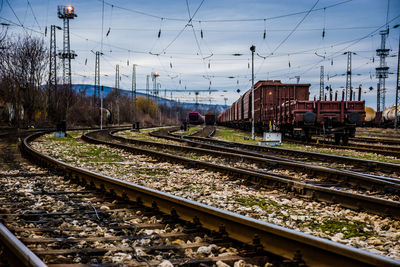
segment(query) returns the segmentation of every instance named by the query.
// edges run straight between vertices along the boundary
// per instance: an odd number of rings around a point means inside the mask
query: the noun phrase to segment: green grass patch
[[[264,210],[279,209],[289,209],[291,208],[283,205],[282,205],[275,201],[266,198],[251,196],[247,196],[249,197],[237,197],[233,199],[242,205],[242,206],[251,207],[256,205],[260,207],[260,208]]]
[[[262,137],[256,136],[255,140],[251,140],[251,133],[233,129],[222,127],[218,127],[214,136],[214,138],[230,142],[258,145],[258,141],[262,141]]]
[[[79,157],[81,162],[116,162],[123,161],[122,157],[106,148],[101,147],[97,145],[88,144],[81,142],[80,138],[83,133],[82,131],[76,131],[72,132],[68,132],[67,137],[54,137],[54,135],[47,135],[44,140],[46,142],[53,142],[60,143],[63,149],[63,154],[75,157]]]
[[[77,156],[81,158],[83,162],[118,162],[123,161],[123,158],[111,151],[106,148],[96,146],[92,145],[87,145],[89,146],[82,147],[82,149],[78,151],[76,151],[75,156]]]
[[[136,173],[147,175],[152,177],[159,176],[165,176],[169,174],[170,173],[166,170],[149,169],[140,169],[136,171],[138,172]]]
[[[357,221],[337,220],[332,219],[319,223],[313,222],[309,222],[303,225],[303,227],[306,227],[312,230],[320,230],[327,234],[334,235],[338,233],[343,233],[345,239],[353,237],[357,237],[364,236],[369,237],[374,235],[374,233],[369,231],[364,231],[364,229],[368,227],[365,223]]]
[[[189,135],[193,134],[201,129],[201,125],[198,125],[190,127],[187,131],[183,132],[182,135]]]

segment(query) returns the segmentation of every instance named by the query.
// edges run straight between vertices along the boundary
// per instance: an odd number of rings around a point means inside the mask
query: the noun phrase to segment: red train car
[[[204,117],[199,114],[199,112],[195,111],[193,111],[189,113],[188,118],[188,122],[191,124],[196,124],[194,125],[203,124],[204,122]]]
[[[364,107],[366,102],[362,101],[309,101],[309,90],[310,84],[283,84],[279,81],[259,81],[255,84],[254,91],[254,119],[256,130],[261,132],[270,129],[280,131],[295,137],[304,137],[308,139],[313,135],[320,134],[335,136],[336,143],[342,140],[343,144],[347,144],[349,137],[353,137],[355,134],[356,123],[363,121],[365,116]],[[218,123],[229,126],[238,127],[242,129],[249,130],[252,122],[251,90],[249,90],[232,105],[229,109],[233,110],[235,115],[230,117],[225,116],[226,110],[218,117]],[[240,110],[239,115],[236,110]]]
[[[210,113],[205,114],[205,121],[206,125],[213,125],[215,124],[216,118],[215,114],[210,112]]]

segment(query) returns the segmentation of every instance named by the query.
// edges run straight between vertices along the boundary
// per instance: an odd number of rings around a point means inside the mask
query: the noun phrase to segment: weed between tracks
[[[236,130],[222,127],[218,127],[218,128],[214,136],[214,138],[226,141],[233,142],[248,144],[252,144],[255,145],[259,143],[257,142],[262,140],[262,137],[256,136],[255,140],[251,140],[251,134],[246,132]],[[244,139],[246,138],[250,138],[248,140]]]
[[[353,237],[369,237],[376,236],[368,226],[364,222],[341,219],[331,219],[319,221],[315,219],[316,213],[310,213],[305,216],[294,211],[292,207],[277,202],[266,198],[260,198],[253,196],[247,197],[238,197],[234,200],[242,205],[248,207],[253,207],[258,206],[263,210],[269,212],[273,212],[284,220],[291,220],[302,221],[301,226],[303,228],[307,228],[313,231],[319,231],[329,235],[334,235],[339,233],[343,234],[343,238],[347,239]]]
[[[359,237],[363,236],[368,238],[375,235],[368,229],[366,224],[359,221],[337,220],[330,220],[324,221],[320,223],[316,222],[310,222],[303,225],[303,227],[306,227],[312,230],[320,230],[327,234],[335,234],[342,233],[344,238]]]
[[[55,137],[52,135],[47,135],[41,139],[45,142],[55,143],[62,143],[62,151],[55,147],[55,151],[57,154],[62,153],[68,155],[67,160],[69,162],[74,162],[73,158],[78,157],[80,162],[118,162],[123,160],[118,154],[114,153],[108,149],[99,146],[93,145],[89,145],[82,142],[80,138],[83,132],[77,131],[67,133],[67,137]]]

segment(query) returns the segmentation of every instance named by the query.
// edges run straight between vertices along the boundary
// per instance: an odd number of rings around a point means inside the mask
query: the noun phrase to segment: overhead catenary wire
[[[304,11],[296,12],[269,17],[265,18],[254,18],[232,19],[225,19],[195,20],[192,19],[191,21],[199,22],[200,21],[206,23],[216,23],[223,22],[223,23],[230,22],[248,22],[279,19],[281,18],[299,15],[309,12],[306,10]],[[157,19],[165,18],[165,20],[178,21],[188,21],[183,18],[176,18],[165,16],[161,16],[142,11],[137,10],[120,6],[110,2],[111,1],[103,1],[107,5],[112,6],[112,5],[116,8],[137,14],[150,17]],[[331,8],[351,2],[352,0],[346,0],[313,10],[313,11],[317,11],[325,9]],[[104,0],[96,0],[98,1],[102,1]]]
[[[36,23],[39,28],[40,32],[41,31],[41,27],[38,21],[34,11],[29,0],[27,0],[27,2],[29,6],[33,16]]]

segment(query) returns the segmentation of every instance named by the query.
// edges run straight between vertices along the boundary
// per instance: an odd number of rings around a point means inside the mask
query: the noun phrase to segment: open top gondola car
[[[347,144],[349,137],[354,137],[356,124],[357,123],[364,120],[365,114],[364,108],[365,102],[360,100],[356,101],[309,100],[309,90],[310,84],[283,84],[279,81],[258,81],[254,87],[254,118],[255,126],[257,131],[275,130],[296,137],[304,137],[309,140],[312,135],[321,134],[334,136],[337,143],[342,139],[343,143]],[[228,109],[223,112],[218,118],[218,123],[233,127],[237,127],[248,130],[251,126],[252,116],[252,102],[251,89],[241,97]],[[236,110],[240,110],[240,114],[235,113]]]

